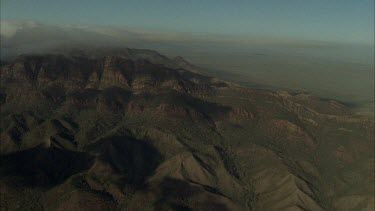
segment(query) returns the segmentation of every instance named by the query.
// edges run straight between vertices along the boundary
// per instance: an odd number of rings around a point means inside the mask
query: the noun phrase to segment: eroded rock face
[[[126,72],[130,72],[134,70],[133,63],[129,61],[124,61],[118,60],[115,58],[108,57],[104,59],[103,71],[101,75],[100,82],[100,88],[103,88],[113,86],[124,88],[129,88],[129,80],[126,75]]]
[[[275,137],[285,136],[290,142],[289,145],[294,145],[298,144],[303,145],[311,149],[311,150],[315,150],[317,146],[313,139],[300,127],[288,121],[282,120],[272,120],[270,124],[269,130],[270,134],[271,134]]]
[[[255,117],[253,113],[246,110],[247,109],[237,108],[233,108],[231,112],[229,114],[229,118],[233,120],[250,120],[255,118],[253,117]]]
[[[151,63],[145,60],[137,60],[112,56],[99,57],[91,59],[79,57],[68,57],[61,55],[52,55],[48,56],[24,56],[16,59],[13,63],[1,66],[1,76],[2,80],[22,81],[22,82],[43,87],[54,83],[58,83],[63,85],[70,90],[87,88],[100,89],[104,89],[110,87],[118,87],[126,89],[131,89],[137,92],[151,91],[160,88],[170,88],[179,91],[185,91],[198,89],[198,84],[191,82],[183,76],[187,71],[183,70],[178,71],[162,65]],[[205,78],[197,74],[191,80],[193,81],[200,77]]]

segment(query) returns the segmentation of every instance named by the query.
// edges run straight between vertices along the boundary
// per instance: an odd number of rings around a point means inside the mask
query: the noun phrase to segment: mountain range
[[[1,124],[0,206],[2,210],[374,210],[374,120],[356,114],[339,102],[303,93],[293,93],[246,88],[208,75],[181,57],[170,58],[148,49],[109,48],[105,49],[61,49],[53,53],[24,54],[1,62],[1,86],[0,90]]]

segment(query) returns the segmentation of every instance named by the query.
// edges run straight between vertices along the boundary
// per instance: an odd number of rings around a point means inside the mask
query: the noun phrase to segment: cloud
[[[110,26],[88,25],[53,25],[30,21],[13,21],[1,20],[1,57],[7,57],[27,53],[37,53],[53,51],[60,48],[83,47],[116,47],[145,48],[157,50],[166,55],[190,55],[194,56],[200,54],[214,54],[219,51],[224,52],[236,52],[242,54],[258,52],[269,53],[282,53],[296,51],[300,51],[322,49],[336,49],[341,45],[337,43],[317,41],[300,40],[289,38],[269,37],[240,36],[197,33],[188,33],[164,31],[138,29],[134,28]]]
[[[0,29],[0,35],[6,37],[10,37],[14,35],[16,33],[19,28],[19,26],[15,24],[9,23],[11,22],[3,21],[5,22],[1,22]]]
[[[43,35],[44,37],[49,36],[54,39],[58,33],[64,34],[66,39],[81,40],[96,38],[105,38],[120,41],[136,41],[159,42],[178,42],[182,43],[187,42],[203,42],[214,43],[218,42],[225,43],[253,45],[260,44],[262,45],[269,44],[273,45],[278,44],[294,46],[327,46],[333,44],[317,41],[309,41],[284,38],[267,37],[237,36],[212,34],[198,33],[187,33],[138,29],[123,27],[106,26],[86,25],[51,25],[39,23],[31,21],[13,21],[1,20],[1,36],[8,38],[13,38],[19,33],[21,37],[25,34],[31,35],[30,40],[34,39],[36,34]],[[33,35],[29,33],[34,32],[34,37]]]
[[[12,37],[13,36],[17,33],[17,31],[21,30],[25,28],[32,28],[37,27],[38,24],[36,22],[30,21],[24,22],[14,21],[10,21],[2,20],[0,23],[0,35],[5,37],[8,38]]]

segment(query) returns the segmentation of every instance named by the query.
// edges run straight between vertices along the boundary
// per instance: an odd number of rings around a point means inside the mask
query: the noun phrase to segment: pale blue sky
[[[102,25],[123,26],[139,28],[186,32],[224,34],[260,36],[292,38],[311,40],[374,44],[374,0],[173,0],[47,0],[1,0],[1,20],[29,20],[52,24],[85,24]]]

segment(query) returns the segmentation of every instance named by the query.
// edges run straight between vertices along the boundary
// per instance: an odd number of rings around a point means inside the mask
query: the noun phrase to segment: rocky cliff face
[[[135,210],[149,208],[153,210],[279,210],[283,209],[302,210],[372,210],[374,206],[374,169],[373,162],[374,132],[373,121],[353,114],[344,105],[332,100],[324,100],[305,94],[294,95],[287,93],[248,89],[198,73],[198,69],[181,58],[170,59],[151,50],[121,49],[123,50],[69,51],[48,55],[24,55],[1,65],[1,148],[2,160],[0,169],[1,207],[11,210],[19,208],[30,209],[60,210],[64,209]]]

